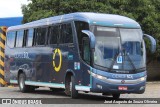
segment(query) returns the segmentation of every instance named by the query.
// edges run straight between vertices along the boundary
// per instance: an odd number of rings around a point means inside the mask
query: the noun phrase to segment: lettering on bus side
[[[17,53],[13,56],[16,58],[29,58],[28,52],[25,52],[21,53]]]

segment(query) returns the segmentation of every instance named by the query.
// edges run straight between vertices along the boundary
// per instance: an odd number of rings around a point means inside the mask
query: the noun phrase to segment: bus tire
[[[112,94],[113,98],[115,99],[119,99],[120,98],[120,94]]]
[[[65,94],[68,96],[72,95],[71,94],[70,90],[70,86],[71,76],[67,76],[65,79]]]
[[[18,77],[18,82],[19,88],[22,93],[34,91],[35,89],[35,87],[26,85],[25,84],[26,77],[24,73],[20,73]]]
[[[78,92],[75,88],[76,83],[75,78],[74,76],[71,76],[70,86],[71,98],[75,99],[78,98]]]

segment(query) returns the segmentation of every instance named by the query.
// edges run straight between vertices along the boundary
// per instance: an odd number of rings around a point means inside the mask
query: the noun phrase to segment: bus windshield
[[[109,68],[111,70],[122,70],[135,71],[139,69],[145,68],[145,54],[144,43],[142,37],[142,33],[141,29],[133,29],[115,28],[103,27],[99,26],[95,26],[93,31],[96,38],[96,43],[94,55],[94,64],[105,68]]]

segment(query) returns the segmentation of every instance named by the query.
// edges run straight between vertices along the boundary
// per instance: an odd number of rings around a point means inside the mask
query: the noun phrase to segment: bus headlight
[[[141,77],[140,80],[141,81],[145,81],[146,79],[146,75],[145,77]]]
[[[108,78],[94,73],[88,70],[88,73],[92,76],[99,79],[104,80],[106,80]]]
[[[102,80],[106,80],[107,78],[103,76],[99,75],[97,75],[97,78]]]

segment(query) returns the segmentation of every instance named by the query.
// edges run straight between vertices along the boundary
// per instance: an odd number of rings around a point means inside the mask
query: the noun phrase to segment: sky
[[[21,9],[21,5],[23,4],[27,4],[28,2],[28,0],[0,0],[0,18],[11,17],[16,17],[23,16]]]

